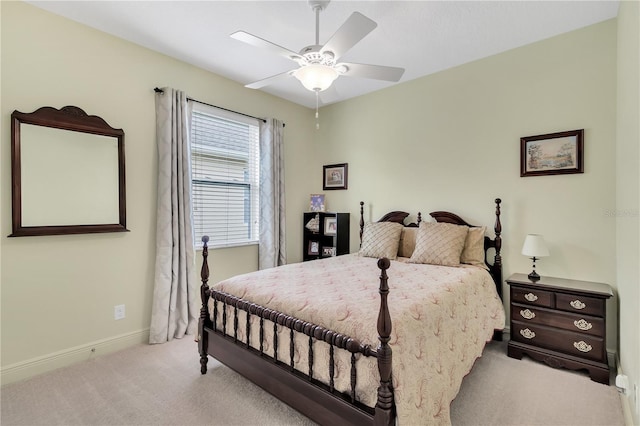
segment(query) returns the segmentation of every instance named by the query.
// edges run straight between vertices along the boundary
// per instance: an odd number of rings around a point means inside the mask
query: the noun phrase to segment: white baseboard
[[[4,385],[25,379],[50,371],[113,352],[141,343],[147,343],[149,338],[149,329],[147,328],[142,330],[131,332],[89,343],[31,359],[6,366],[0,370],[0,383]]]

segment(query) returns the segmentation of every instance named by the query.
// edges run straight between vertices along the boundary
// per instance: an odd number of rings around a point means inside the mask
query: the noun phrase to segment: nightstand
[[[542,277],[536,282],[530,281],[526,274],[514,274],[506,280],[510,287],[510,324],[511,336],[508,345],[508,357],[520,359],[524,353],[536,360],[544,362],[554,368],[587,369],[592,380],[609,385],[609,369],[606,350],[606,300],[614,295],[608,284],[548,277]]]

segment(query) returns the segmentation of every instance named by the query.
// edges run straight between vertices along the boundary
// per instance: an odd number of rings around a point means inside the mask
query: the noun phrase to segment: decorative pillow
[[[416,239],[416,247],[409,261],[411,263],[422,263],[447,266],[458,266],[460,263],[460,256],[464,246],[468,230],[468,227],[446,223],[428,222],[422,222],[419,227],[418,233]]]
[[[373,257],[377,258],[386,257],[392,261],[397,257],[400,235],[404,226],[402,224],[393,222],[376,222],[374,223],[366,223],[364,227],[362,241],[359,255],[367,257]]]
[[[485,252],[484,251],[484,239],[486,227],[470,227],[468,231],[463,249],[460,258],[461,263],[487,268],[484,259]]]
[[[418,227],[404,227],[401,233],[399,246],[398,253],[398,257],[405,257],[410,258],[415,248],[417,232],[418,232]]]

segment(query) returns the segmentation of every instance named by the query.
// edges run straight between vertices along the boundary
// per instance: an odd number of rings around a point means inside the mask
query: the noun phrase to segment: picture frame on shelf
[[[310,197],[310,211],[313,212],[324,212],[325,210],[325,195],[323,194],[311,194]]]
[[[335,217],[325,217],[324,224],[324,233],[325,235],[334,236],[337,234],[337,218]]]
[[[334,190],[347,189],[348,181],[348,163],[340,163],[342,164],[323,165],[323,190]]]
[[[584,173],[584,129],[575,130],[525,137],[521,138],[520,157],[520,177],[567,174]]]
[[[325,257],[332,257],[336,256],[336,248],[334,247],[323,247],[322,250],[322,256]]]
[[[313,240],[308,242],[308,255],[318,255],[320,250],[319,241],[315,241]]]

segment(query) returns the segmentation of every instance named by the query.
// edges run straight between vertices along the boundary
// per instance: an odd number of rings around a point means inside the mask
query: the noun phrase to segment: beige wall
[[[609,212],[615,211],[616,63],[616,20],[606,22],[543,41],[322,109],[319,140],[313,146],[318,169],[323,164],[349,162],[349,191],[327,191],[326,202],[330,210],[357,212],[358,201],[367,202],[367,219],[376,220],[390,210],[404,210],[413,214],[441,210],[454,211],[472,223],[493,225],[494,198],[502,197],[503,257],[505,278],[515,272],[530,272],[531,261],[520,254],[525,234],[543,233],[552,255],[538,262],[538,272],[544,275],[604,282],[616,287],[615,236],[616,222]],[[585,132],[585,173],[581,174],[520,178],[519,173],[520,137],[583,128]],[[608,349],[616,349],[616,302],[610,304]],[[357,249],[357,231],[352,234],[352,250]],[[351,221],[355,230],[357,223],[355,216]],[[314,191],[322,190],[317,182]]]
[[[157,156],[155,133],[154,87],[168,86],[181,89],[193,98],[256,116],[274,116],[285,121],[287,188],[290,217],[297,218],[308,201],[308,190],[306,157],[309,129],[315,128],[312,111],[258,91],[254,91],[210,73],[20,2],[1,2],[2,22],[2,83],[1,138],[2,196],[1,200],[2,370],[3,382],[90,356],[92,346],[99,352],[147,339],[153,290]],[[13,110],[31,112],[42,106],[60,107],[74,105],[103,118],[111,125],[125,130],[128,233],[40,237],[6,238],[11,233],[10,144],[10,115]],[[253,246],[213,251],[213,280],[257,268],[257,248]],[[126,319],[118,321],[113,320],[113,311],[116,304],[126,304]],[[293,233],[290,240],[291,251],[299,253],[301,244]]]
[[[617,101],[616,211],[615,217],[617,241],[616,246],[618,291],[620,296],[620,334],[619,357],[624,373],[630,377],[631,388],[627,398],[635,425],[640,424],[640,401],[634,400],[633,386],[640,387],[640,316],[637,309],[640,304],[640,247],[640,176],[639,172],[640,154],[640,3],[625,1],[620,4],[618,19],[618,59],[617,76],[618,80]]]

